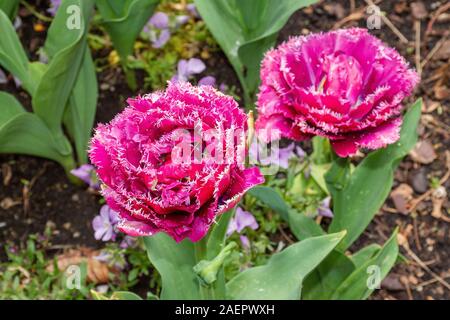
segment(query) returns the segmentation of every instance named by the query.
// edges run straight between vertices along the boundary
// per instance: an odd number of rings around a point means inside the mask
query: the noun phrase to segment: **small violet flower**
[[[186,15],[180,15],[175,18],[175,22],[176,28],[178,28],[184,25],[189,22],[190,17]]]
[[[137,240],[135,237],[129,236],[128,235],[124,237],[119,246],[122,249],[128,249],[126,248],[132,247],[136,244],[136,240]]]
[[[257,143],[255,139],[250,148],[249,154],[251,159],[259,163],[264,166],[274,165],[286,169],[288,168],[290,159],[296,157],[302,158],[305,156],[305,152],[299,147],[295,147],[295,144],[293,143],[284,148],[279,148],[278,153],[268,149],[264,151],[264,146],[261,142]]]
[[[89,185],[92,189],[97,190],[101,189],[100,188],[100,183],[97,177],[96,172],[94,166],[87,164],[85,164],[76,169],[71,170],[71,174],[75,176]]]
[[[93,220],[92,225],[95,232],[94,236],[96,240],[109,241],[111,240],[114,241],[116,237],[115,225],[119,222],[118,213],[110,208],[108,205],[103,205],[100,210],[100,214],[96,216]]]
[[[61,4],[61,0],[50,0],[50,8],[46,11],[49,13],[53,16],[55,16],[57,11],[59,8]]]
[[[168,15],[162,12],[157,12],[150,18],[149,23],[151,25],[155,28],[162,30],[163,29],[168,29],[169,27],[169,19]]]
[[[215,87],[216,85],[216,78],[212,76],[206,76],[204,77],[198,81],[198,84],[199,86],[203,86],[207,85]]]
[[[177,70],[177,74],[170,80],[173,82],[188,82],[189,78],[194,75],[202,73],[206,69],[206,65],[204,64],[202,60],[196,58],[192,58],[188,60],[181,59],[178,63]],[[198,86],[209,86],[216,87],[216,78],[212,76],[205,76],[198,81]]]
[[[200,16],[198,12],[195,4],[187,4],[186,7],[187,11],[193,16],[197,18],[200,18]]]
[[[234,216],[231,220],[228,227],[227,232],[227,236],[229,236],[235,232],[241,234],[244,229],[248,227],[254,230],[258,229],[259,226],[254,216],[249,212],[243,210],[239,207],[237,207],[236,212]],[[243,247],[248,248],[250,247],[250,243],[248,238],[244,235],[240,235],[240,239]]]
[[[148,34],[154,48],[162,48],[169,40],[171,35],[169,27],[169,18],[166,13],[160,12],[156,12],[150,19],[147,24],[144,28],[144,32]]]
[[[330,198],[329,196],[322,200],[322,201],[319,206],[318,211],[318,215],[321,216],[331,218],[333,218],[333,213],[331,209],[330,208],[330,204],[331,196]]]
[[[192,58],[188,60],[182,59],[178,62],[177,70],[177,74],[172,78],[172,82],[187,82],[190,77],[196,74],[198,74],[202,72],[206,69],[206,67],[202,60],[196,58]]]

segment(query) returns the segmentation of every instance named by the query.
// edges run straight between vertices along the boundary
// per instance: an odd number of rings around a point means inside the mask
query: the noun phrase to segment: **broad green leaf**
[[[311,141],[312,141],[313,151],[310,157],[313,163],[321,165],[325,164],[329,164],[331,159],[331,148],[329,140],[323,137],[318,136],[314,136],[316,137],[313,137]]]
[[[344,189],[350,179],[351,173],[350,166],[350,162],[348,158],[344,158],[336,157],[333,162],[331,167],[327,173],[325,174],[324,178],[326,182],[327,188],[333,199],[335,199],[338,195],[338,193]]]
[[[110,299],[111,300],[143,300],[141,297],[136,294],[132,292],[126,291],[117,291],[113,293]]]
[[[328,193],[327,185],[325,179],[325,175],[328,170],[329,170],[330,166],[330,164],[316,164],[312,163],[310,166],[311,171],[310,172],[312,177],[317,184],[323,191],[324,193]]]
[[[416,129],[420,117],[422,101],[418,100],[410,109],[404,117],[400,140],[386,148],[371,153],[356,168],[343,189],[337,190],[333,196],[333,207],[334,217],[329,228],[329,232],[336,232],[342,230],[347,230],[347,235],[339,245],[339,249],[342,251],[348,248],[359,236],[364,230],[381,207],[389,194],[392,186],[394,172],[400,161],[415,146],[417,139]]]
[[[299,239],[304,239],[309,237],[322,235],[325,233],[320,226],[312,219],[306,216],[302,213],[299,213],[292,209],[283,199],[275,189],[265,186],[256,186],[248,191],[247,193],[262,202],[277,213],[288,223],[293,234]]]
[[[324,300],[329,299],[333,293],[346,278],[355,270],[355,266],[350,258],[344,254],[334,249],[319,265],[316,269],[307,276],[304,282],[304,289],[302,295],[302,299],[307,300]]]
[[[91,288],[90,293],[91,295],[94,300],[110,300],[105,294],[98,292],[92,289]]]
[[[25,52],[13,26],[7,15],[0,9],[0,65],[1,65],[19,79],[26,90],[30,92],[31,85],[28,80],[28,67],[29,63],[28,58]]]
[[[29,79],[31,84],[31,86],[29,89],[29,94],[33,96],[35,92],[35,90],[37,86],[41,80],[43,75],[44,75],[48,68],[48,65],[45,64],[40,62],[30,62],[28,66],[29,75]]]
[[[351,256],[351,259],[354,264],[357,268],[364,264],[364,263],[370,259],[377,253],[378,253],[381,248],[381,246],[377,244],[372,244],[363,248]]]
[[[22,87],[32,95],[34,94],[37,86],[47,66],[39,62],[34,62],[30,63],[17,35],[14,28],[3,12],[0,12],[0,31],[2,35],[0,38],[0,65],[1,65],[10,72],[22,82]]]
[[[88,30],[89,24],[93,11],[92,11],[95,1],[96,0],[62,0],[60,7],[55,16],[48,30],[47,35],[43,49],[50,63],[52,62],[56,55],[62,51],[67,50],[77,44],[82,42],[82,39]],[[79,23],[80,23],[79,28],[71,23]],[[79,11],[74,11],[75,6],[78,7]],[[80,17],[78,21],[74,20],[75,17]]]
[[[87,162],[87,155],[88,143],[90,139],[95,116],[98,94],[98,87],[95,68],[89,49],[86,48],[80,70],[67,105],[63,120],[69,134],[74,141],[79,165]]]
[[[289,225],[291,232],[295,235],[297,239],[302,240],[306,239],[306,238],[324,235],[325,233],[321,227],[311,218],[302,213],[297,212],[292,209],[289,213]]]
[[[177,243],[167,235],[163,233],[159,233],[153,236],[144,238],[145,246],[150,260],[160,274],[162,279],[162,289],[160,298],[164,300],[187,299],[201,299],[199,282],[193,268],[196,264],[194,244],[188,240]]]
[[[256,198],[265,204],[270,208],[275,211],[287,222],[289,221],[289,212],[290,208],[276,190],[272,188],[264,186],[256,186],[249,190],[247,193]]]
[[[247,100],[253,99],[259,82],[259,70],[261,61],[265,52],[275,44],[278,33],[293,13],[299,9],[316,2],[315,0],[296,0],[284,1],[262,0],[214,0],[194,0],[199,12],[216,40],[219,44],[237,73],[246,95]]]
[[[51,159],[58,162],[66,168],[70,167],[71,161],[71,157],[60,153],[58,146],[52,134],[42,120],[34,114],[27,112],[23,112],[10,119],[10,120],[0,125],[0,153],[25,154]]]
[[[4,12],[9,18],[10,20],[14,20],[18,10],[20,0],[0,0],[0,10]]]
[[[265,266],[259,266],[248,269],[238,275],[227,283],[227,294],[231,299],[238,300],[248,300],[253,299],[257,300],[270,299],[282,300],[280,299],[296,300],[300,298],[303,280],[313,269],[319,265],[336,246],[346,233],[344,231],[339,233],[310,238],[292,245],[279,253],[274,254]]]
[[[155,8],[159,2],[159,0],[126,0],[122,1],[110,0],[97,0],[96,5],[103,19],[102,23],[110,36],[116,50],[123,61],[126,62],[127,57],[133,53],[134,44],[139,34],[152,15]]]
[[[34,111],[46,124],[56,139],[60,150],[65,153],[71,153],[70,145],[64,142],[64,137],[62,131],[61,124],[64,112],[79,72],[84,55],[87,46],[86,37],[88,30],[88,26],[92,11],[94,0],[64,0],[61,5],[49,30],[45,48],[47,54],[49,55],[50,61],[48,68],[42,76],[40,81],[33,96],[32,102]],[[75,16],[81,19],[79,21],[73,20]],[[70,24],[72,22],[76,24],[79,22],[78,26]]]
[[[98,292],[94,290],[91,290],[90,292],[92,296],[95,300],[142,300],[142,298],[136,294],[132,292],[126,291],[117,291],[112,294],[111,297],[107,297],[105,294]]]
[[[0,127],[5,123],[12,119],[14,117],[20,114],[25,112],[24,108],[23,107],[17,99],[12,95],[8,93],[4,92],[0,92]]]
[[[334,292],[330,299],[349,300],[367,299],[373,291],[375,287],[379,285],[389,272],[396,262],[398,256],[397,231],[395,231],[389,240],[385,244],[382,249],[353,272],[348,276]]]
[[[212,225],[209,232],[207,240],[207,248],[206,252],[207,252],[206,260],[210,260],[217,256],[220,252],[224,245],[225,241],[227,228],[229,223],[235,212],[235,208],[226,212],[219,216],[217,223]]]

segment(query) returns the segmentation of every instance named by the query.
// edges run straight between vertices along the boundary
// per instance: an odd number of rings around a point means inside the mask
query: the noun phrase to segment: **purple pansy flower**
[[[177,73],[172,79],[172,82],[187,82],[190,77],[196,74],[198,74],[202,72],[206,69],[206,67],[202,60],[196,58],[192,58],[188,60],[182,59],[178,62]]]
[[[175,20],[176,27],[178,28],[185,24],[189,22],[190,17],[186,15],[180,15],[176,17]]]
[[[206,85],[215,87],[216,85],[216,78],[212,76],[205,76],[198,81],[198,85],[201,86],[202,86]]]
[[[330,203],[331,197],[329,196],[322,200],[322,201],[319,206],[318,211],[318,215],[321,216],[332,218],[333,218],[333,213],[331,209],[330,208]]]
[[[120,270],[122,270],[126,267],[126,263],[125,261],[121,262],[122,261],[117,261],[112,253],[109,252],[105,250],[102,250],[98,255],[94,256],[94,259],[100,262],[102,262],[108,264],[113,264],[114,267]]]
[[[166,13],[160,12],[156,12],[150,19],[147,24],[144,28],[144,32],[148,34],[154,48],[160,48],[164,46],[169,40],[171,35],[169,27],[169,18]]]
[[[248,227],[254,230],[256,230],[259,226],[254,216],[249,212],[245,211],[241,208],[237,206],[234,217],[231,220],[228,226],[227,232],[227,236],[229,236],[235,232],[241,234],[244,229]],[[250,247],[250,243],[248,238],[244,235],[240,235],[240,239],[243,247],[248,248]]]
[[[306,156],[306,152],[299,146],[296,146],[295,151],[296,155],[300,158],[304,158]]]
[[[53,16],[55,16],[57,11],[59,8],[61,4],[61,0],[50,0],[50,8],[46,11],[49,13]]]
[[[152,43],[152,46],[157,49],[160,48],[161,48],[169,41],[171,34],[169,30],[170,29],[164,29],[160,31],[159,36],[155,37],[151,39]]]
[[[71,174],[75,176],[86,183],[93,189],[97,190],[100,188],[100,184],[96,174],[95,167],[89,164],[85,164],[76,169],[71,170]]]
[[[160,29],[165,29],[169,28],[169,19],[168,15],[162,12],[156,12],[150,19],[148,23],[153,26],[153,27],[162,30]]]
[[[134,246],[136,244],[136,240],[137,240],[135,237],[129,236],[128,235],[124,237],[119,246],[121,249],[125,249]]]
[[[225,83],[221,83],[219,86],[219,90],[225,93],[228,89],[228,87]]]
[[[252,228],[250,229],[256,230],[259,226],[254,216],[249,212],[245,211],[241,208],[237,206],[236,211],[234,216],[231,220],[227,230],[227,234],[228,236],[235,232],[240,233],[247,227]]]
[[[95,232],[94,236],[96,240],[109,241],[111,240],[114,241],[116,237],[115,225],[118,223],[118,213],[110,208],[108,205],[103,205],[100,210],[100,214],[95,217],[92,222],[93,227]]]
[[[243,235],[240,235],[240,240],[243,247],[248,249],[249,247],[250,249],[250,241],[247,236]]]
[[[186,6],[187,12],[188,10],[190,14],[197,18],[200,18],[200,16],[198,12],[195,4],[187,4]]]
[[[300,157],[300,158],[304,156],[304,151],[299,147],[296,148],[294,143],[292,143],[286,147],[278,149],[278,153],[271,150],[266,150],[264,153],[264,147],[261,142],[257,143],[255,140],[250,147],[249,154],[251,159],[259,163],[264,166],[275,165],[280,167],[284,169],[287,169],[289,165],[289,160],[294,157]],[[263,158],[261,155],[265,153]]]

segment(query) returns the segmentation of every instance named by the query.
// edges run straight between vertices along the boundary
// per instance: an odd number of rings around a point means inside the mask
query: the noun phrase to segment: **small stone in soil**
[[[411,179],[411,184],[415,192],[421,194],[425,193],[428,189],[428,181],[425,170],[423,168],[414,173]]]
[[[424,164],[428,164],[434,161],[437,157],[436,153],[433,146],[430,141],[424,140],[423,141],[419,141],[414,148],[410,153],[410,155],[413,160],[414,161],[418,163]]]
[[[413,190],[408,184],[402,183],[396,189],[391,192],[391,197],[397,211],[401,213],[406,214],[409,212],[408,209],[408,204],[412,197],[413,191]]]

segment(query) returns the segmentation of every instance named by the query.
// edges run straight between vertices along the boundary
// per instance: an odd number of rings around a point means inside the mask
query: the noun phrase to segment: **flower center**
[[[322,80],[325,79],[321,86],[324,92],[330,95],[346,99],[352,104],[356,102],[361,92],[362,84],[362,70],[358,61],[351,56],[341,53],[335,53],[325,56],[323,67],[323,75]]]

